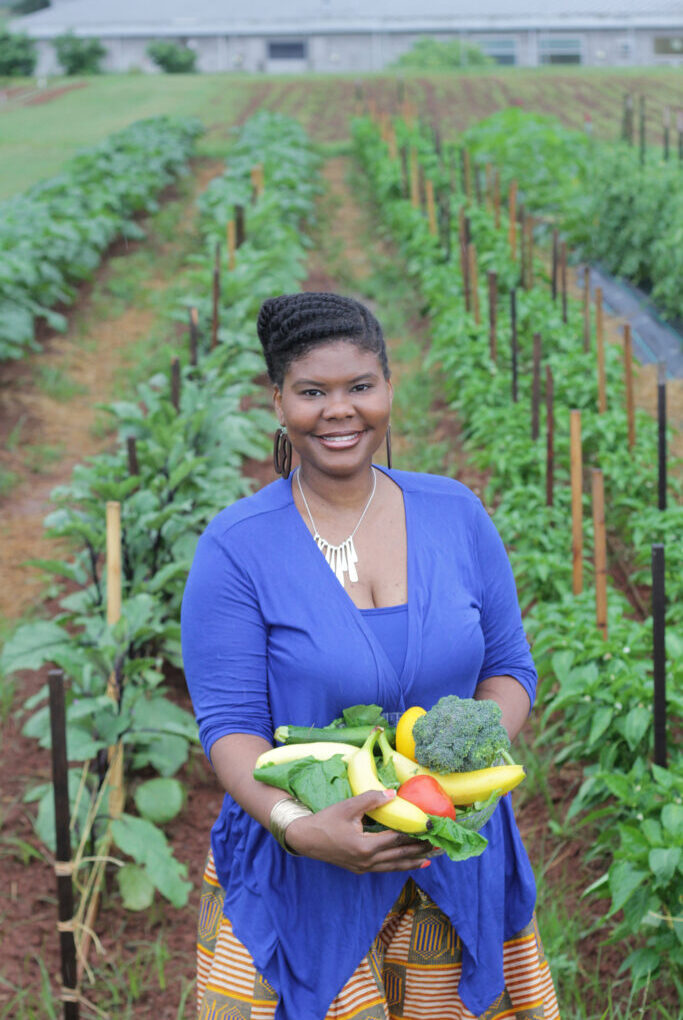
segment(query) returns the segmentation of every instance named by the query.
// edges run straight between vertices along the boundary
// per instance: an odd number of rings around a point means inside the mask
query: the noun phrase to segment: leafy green
[[[423,834],[418,834],[415,838],[428,842],[437,848],[444,850],[451,860],[456,861],[464,860],[474,856],[478,856],[487,848],[488,840],[479,833],[466,828],[449,818],[429,815],[431,826],[428,832]]]
[[[348,781],[346,766],[341,755],[336,755],[324,761],[320,761],[310,756],[292,762],[267,764],[254,770],[254,778],[288,792],[303,803],[313,811],[318,811],[353,795]]]

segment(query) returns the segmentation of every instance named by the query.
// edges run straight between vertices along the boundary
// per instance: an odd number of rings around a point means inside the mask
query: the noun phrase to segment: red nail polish
[[[429,860],[425,860],[419,867],[420,870],[425,868],[429,866],[432,862]]]

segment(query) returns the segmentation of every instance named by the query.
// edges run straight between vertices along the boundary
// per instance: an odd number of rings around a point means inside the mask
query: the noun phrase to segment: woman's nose
[[[323,415],[326,419],[331,419],[351,417],[355,413],[353,405],[348,394],[337,394],[339,395],[330,394],[325,404]]]

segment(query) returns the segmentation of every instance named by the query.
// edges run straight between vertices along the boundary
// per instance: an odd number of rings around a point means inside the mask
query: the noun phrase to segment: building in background
[[[370,72],[383,70],[422,36],[476,43],[499,64],[532,67],[550,64],[580,64],[591,66],[683,65],[683,0],[433,0],[289,0],[251,0],[247,3],[230,0],[166,0],[52,0],[51,7],[11,22],[12,29],[25,31],[37,41],[39,52],[38,75],[58,73],[52,39],[66,32],[100,39],[108,51],[102,67],[106,71],[157,70],[145,53],[149,42],[158,39],[172,40],[196,50],[198,70],[206,72]]]

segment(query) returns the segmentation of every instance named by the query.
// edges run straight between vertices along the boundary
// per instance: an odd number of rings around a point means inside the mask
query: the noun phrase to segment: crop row
[[[175,776],[197,738],[195,719],[164,695],[164,671],[167,666],[181,667],[179,632],[180,600],[198,536],[218,510],[251,490],[242,470],[244,458],[265,456],[273,418],[255,399],[262,362],[255,352],[255,318],[261,299],[272,293],[295,290],[305,274],[306,225],[313,215],[318,160],[299,125],[278,115],[259,114],[246,123],[231,147],[228,170],[212,182],[200,201],[203,249],[190,259],[186,293],[174,315],[186,321],[188,309],[198,308],[199,352],[196,360],[185,354],[174,393],[166,372],[160,372],[138,387],[131,400],[107,405],[119,438],[116,448],[76,467],[70,482],[51,493],[55,508],[45,521],[49,534],[70,542],[74,553],[70,559],[38,563],[62,588],[57,616],[20,626],[5,646],[0,665],[6,673],[54,662],[68,676],[67,741],[69,762],[106,761],[107,748],[122,740],[128,772],[151,768],[166,781],[162,797],[145,797],[145,785],[137,787],[136,804],[142,817],[124,813],[111,825],[114,842],[136,861],[116,873],[125,903],[137,909],[149,905],[156,889],[178,906],[187,899],[186,868],[174,858],[156,821],[167,821],[152,809],[160,800],[182,805],[182,790]],[[111,626],[106,622],[105,502],[121,503],[123,597],[120,620]],[[236,204],[246,208],[247,237],[237,252],[235,268],[228,272],[221,258],[220,326],[215,345],[211,342],[216,244],[224,238]],[[50,747],[49,717],[45,687],[24,706],[29,714],[23,732]],[[48,846],[55,847],[51,789],[29,790],[28,799],[38,800],[37,832]],[[261,163],[265,186],[259,197],[253,198],[250,170]],[[82,770],[70,769],[70,785],[74,799]],[[118,702],[108,696],[108,677],[117,678]],[[75,830],[78,838],[85,822],[81,813]],[[99,811],[106,817],[106,798]]]
[[[541,682],[539,693],[544,746],[554,746],[554,762],[582,762],[585,780],[566,817],[572,827],[600,822],[593,851],[608,861],[607,871],[591,891],[610,900],[607,913],[614,940],[638,934],[637,946],[625,961],[636,988],[656,978],[663,961],[674,959],[682,937],[680,909],[683,849],[682,758],[672,750],[668,770],[650,763],[652,740],[651,621],[637,622],[625,597],[615,588],[608,591],[608,638],[597,629],[592,590],[573,595],[571,563],[569,429],[570,409],[580,409],[584,464],[605,473],[607,526],[633,553],[639,568],[647,568],[650,542],[664,541],[671,561],[668,565],[670,714],[675,717],[681,710],[681,643],[673,628],[680,622],[681,573],[674,561],[682,509],[656,510],[656,426],[646,415],[638,415],[636,445],[629,449],[624,405],[621,355],[613,346],[606,351],[608,411],[598,414],[594,352],[582,349],[581,311],[570,301],[568,324],[552,300],[547,275],[539,259],[533,270],[537,285],[526,290],[518,288],[519,268],[510,255],[507,220],[497,229],[493,212],[451,188],[453,162],[458,153],[447,148],[438,156],[430,131],[395,120],[398,151],[393,158],[378,126],[368,117],[354,121],[354,144],[383,216],[426,303],[431,323],[431,362],[439,366],[447,400],[458,411],[472,463],[490,473],[486,499],[496,506],[494,521],[508,545]],[[482,278],[488,269],[498,273],[498,344],[511,337],[510,292],[515,289],[519,353],[516,401],[508,351],[492,358],[487,317],[478,323],[467,307],[455,225],[443,247],[448,222],[457,224],[461,208],[465,208]],[[555,481],[553,504],[547,506],[545,420],[542,410],[540,437],[532,440],[530,424],[532,346],[534,333],[541,335],[543,358],[554,377]],[[413,149],[442,202],[441,240],[430,231],[427,217],[408,200],[400,151]],[[590,580],[592,531],[590,498],[584,493],[584,563]],[[487,308],[486,287],[480,286],[479,307]]]
[[[79,284],[91,278],[107,248],[118,238],[138,240],[145,235],[135,216],[157,209],[157,197],[179,174],[186,172],[194,141],[203,128],[195,118],[161,117],[136,122],[68,162],[58,176],[35,185],[25,193],[0,203],[0,360],[21,357],[27,349],[37,349],[36,324],[40,319],[60,332],[66,328],[65,316],[56,309],[72,304]]]
[[[489,162],[499,167],[504,190],[516,179],[522,201],[531,212],[555,217],[572,247],[579,249],[584,260],[599,262],[609,271],[647,290],[667,317],[683,319],[683,299],[680,286],[683,267],[683,165],[675,156],[665,161],[661,150],[649,149],[644,157],[625,143],[609,145],[587,134],[569,130],[554,118],[508,108],[467,129],[462,140],[481,170]]]

